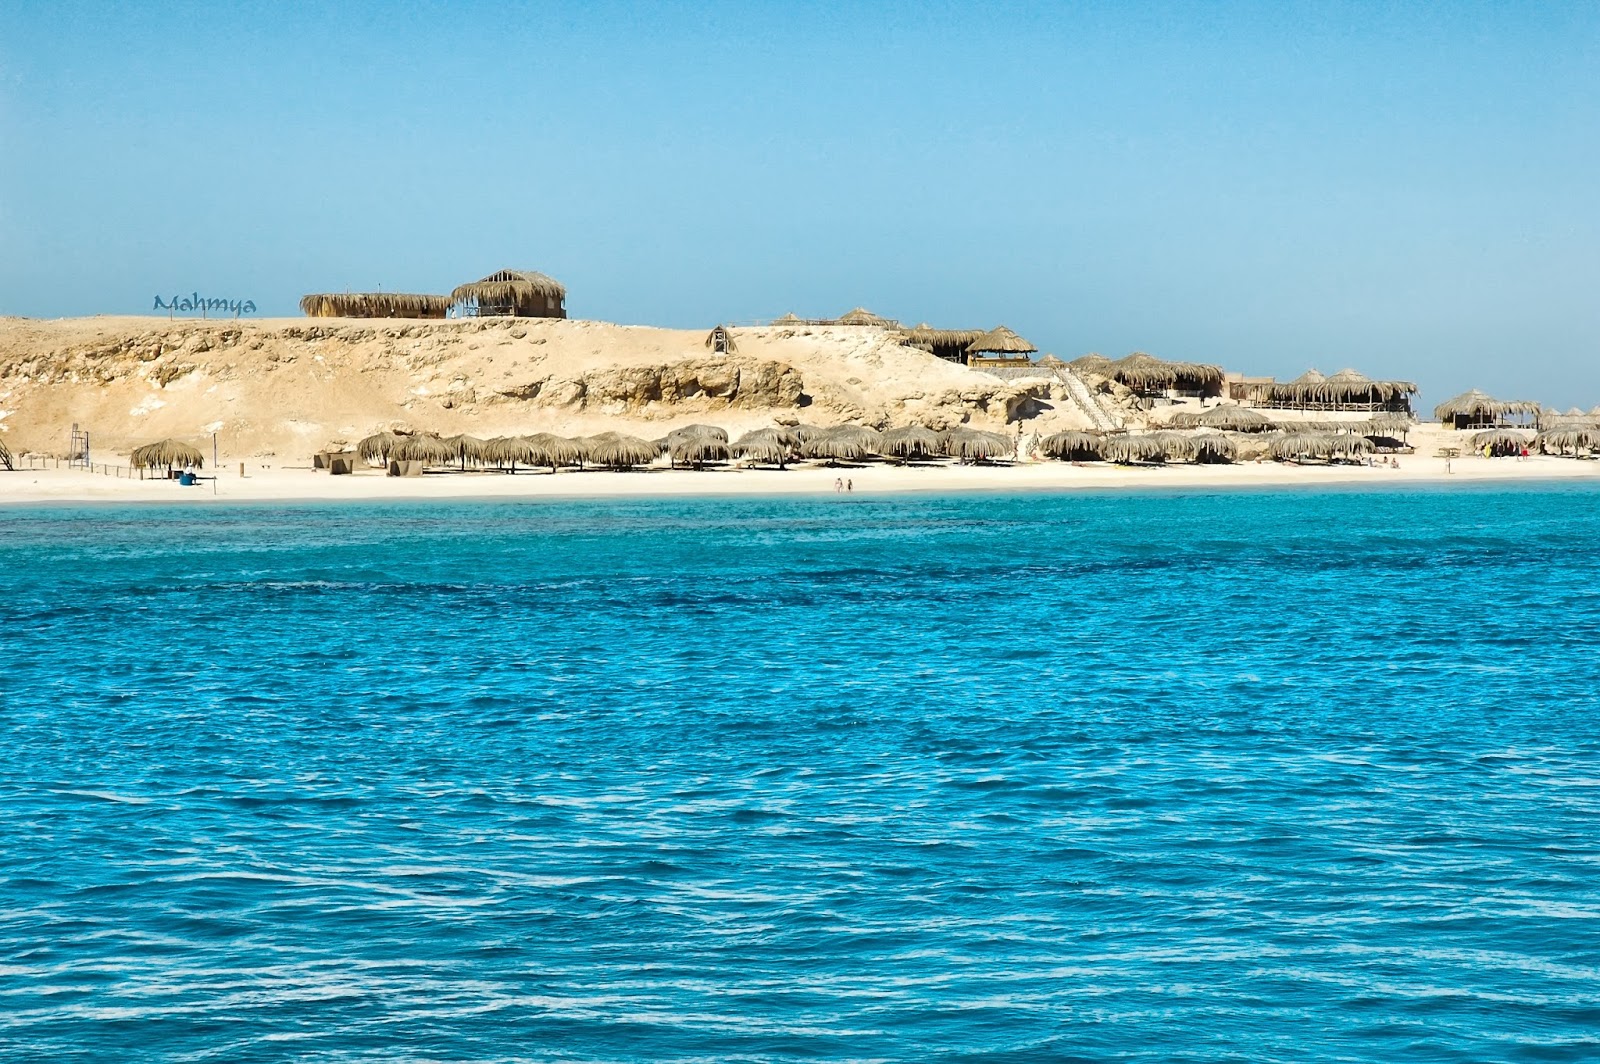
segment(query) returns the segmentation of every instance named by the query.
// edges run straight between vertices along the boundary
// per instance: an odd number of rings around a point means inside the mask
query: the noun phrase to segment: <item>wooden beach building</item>
[[[454,289],[449,298],[460,316],[498,316],[567,318],[565,305],[566,289],[560,282],[540,272],[504,269],[477,281],[461,285]]]
[[[1502,401],[1475,389],[1471,389],[1438,405],[1435,409],[1435,416],[1445,427],[1457,430],[1530,427],[1538,421],[1542,410],[1538,402],[1520,400]]]

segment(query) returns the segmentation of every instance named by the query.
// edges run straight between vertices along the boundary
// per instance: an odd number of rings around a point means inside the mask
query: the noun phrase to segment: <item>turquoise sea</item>
[[[1600,488],[1530,489],[263,506],[0,508],[0,1061],[1575,1061],[1600,1055]]]

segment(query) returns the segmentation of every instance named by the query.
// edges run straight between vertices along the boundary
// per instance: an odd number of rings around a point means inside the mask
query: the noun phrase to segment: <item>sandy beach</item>
[[[1158,488],[1215,490],[1285,487],[1507,484],[1524,481],[1600,482],[1600,463],[1544,456],[1487,459],[1473,455],[1449,460],[1405,454],[1399,468],[1344,465],[1288,465],[1272,462],[1219,465],[1120,466],[1101,463],[1079,465],[1048,461],[972,466],[948,464],[900,466],[886,463],[833,467],[805,464],[785,470],[728,468],[701,470],[654,468],[633,472],[435,473],[413,478],[392,478],[375,469],[337,477],[306,467],[267,466],[247,460],[242,478],[239,463],[223,460],[219,477],[205,477],[190,488],[164,479],[130,479],[64,467],[0,472],[0,504],[104,502],[209,503],[215,502],[360,501],[486,498],[533,498],[777,495],[825,495],[835,493],[835,480],[849,480],[853,496],[922,492],[1012,492]]]

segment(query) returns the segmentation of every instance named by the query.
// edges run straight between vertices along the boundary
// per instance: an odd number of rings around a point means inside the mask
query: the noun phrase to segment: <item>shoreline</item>
[[[1451,473],[1445,473],[1444,460],[1411,458],[1398,469],[1358,466],[1286,466],[1279,463],[1137,467],[1039,462],[994,466],[926,466],[798,467],[783,471],[762,469],[604,471],[510,474],[476,472],[431,474],[417,478],[390,478],[375,470],[337,477],[305,467],[261,468],[241,476],[225,461],[220,478],[186,488],[166,479],[125,479],[73,468],[0,471],[0,508],[21,505],[299,503],[532,500],[566,501],[639,498],[844,497],[982,493],[1003,494],[1168,490],[1280,490],[1600,483],[1600,463],[1553,457],[1453,459]],[[853,492],[835,492],[835,479],[853,480]]]

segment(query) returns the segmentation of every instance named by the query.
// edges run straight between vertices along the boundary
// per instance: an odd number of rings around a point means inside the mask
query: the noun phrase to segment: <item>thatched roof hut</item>
[[[999,325],[970,342],[965,349],[968,355],[1001,354],[1030,354],[1039,349],[1004,325]]]
[[[939,453],[940,437],[938,433],[921,425],[913,424],[889,429],[882,434],[880,453],[902,458],[923,457],[933,456]]]
[[[726,325],[719,324],[710,331],[704,345],[714,353],[731,354],[736,353],[737,347],[730,330]]]
[[[628,469],[653,462],[663,451],[662,444],[615,432],[606,432],[580,440],[585,450],[585,457],[594,464],[613,469]]]
[[[1047,457],[1076,462],[1099,460],[1102,456],[1103,437],[1097,433],[1071,430],[1054,433],[1042,439],[1039,445],[1040,451]]]
[[[1524,449],[1528,448],[1533,438],[1533,432],[1520,432],[1509,429],[1492,429],[1475,433],[1471,438],[1471,445],[1474,451],[1482,452],[1486,451],[1490,457],[1520,456]]]
[[[801,318],[792,312],[789,312],[779,318],[773,320],[771,324],[774,326],[793,326],[806,324],[805,320]]]
[[[443,319],[452,304],[452,298],[440,295],[401,293],[347,293],[316,293],[303,296],[299,304],[304,314],[314,317]]]
[[[857,306],[834,320],[834,324],[841,325],[886,327],[893,327],[897,324],[890,319],[884,318],[862,307]]]
[[[201,451],[188,443],[173,439],[168,439],[134,448],[129,462],[133,468],[140,469],[164,468],[170,470],[178,468],[204,468],[204,458]]]
[[[966,348],[985,334],[983,330],[938,329],[922,322],[913,328],[903,331],[903,342],[929,351],[938,357],[949,361],[962,362],[966,360]]]
[[[735,457],[744,458],[755,463],[772,463],[783,469],[791,452],[791,443],[780,430],[773,428],[761,428],[746,433],[729,446],[729,453]]]
[[[1107,365],[1100,373],[1117,381],[1141,396],[1159,396],[1173,393],[1204,396],[1219,394],[1224,377],[1223,369],[1214,365],[1162,360],[1142,352],[1135,352]]]
[[[492,274],[476,282],[460,285],[451,292],[450,301],[461,306],[464,313],[480,316],[507,316],[567,318],[565,304],[566,290],[560,282],[540,272],[505,269]]]
[[[1102,377],[1110,377],[1110,368],[1113,364],[1112,360],[1100,354],[1091,352],[1065,363],[1069,368],[1078,374],[1089,374]]]
[[[1435,406],[1434,414],[1442,424],[1457,430],[1480,428],[1509,427],[1511,419],[1526,420],[1537,418],[1543,408],[1536,402],[1519,400],[1507,401],[1498,400],[1476,389],[1472,389]]]

